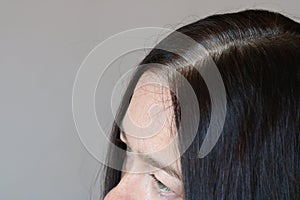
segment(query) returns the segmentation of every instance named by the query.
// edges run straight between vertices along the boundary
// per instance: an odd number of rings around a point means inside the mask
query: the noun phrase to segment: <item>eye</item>
[[[128,152],[132,152],[132,150],[127,144],[126,146],[126,151]]]
[[[172,190],[156,178],[154,174],[151,174],[152,177],[155,181],[159,189],[160,190],[164,192],[172,192]]]

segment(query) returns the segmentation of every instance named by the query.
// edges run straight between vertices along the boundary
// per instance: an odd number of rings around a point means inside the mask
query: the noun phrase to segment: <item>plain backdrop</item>
[[[30,0],[26,1],[6,0],[1,0],[0,7],[0,129],[1,136],[0,143],[0,200],[84,200],[90,198],[91,188],[100,164],[89,154],[81,143],[76,131],[72,115],[72,89],[76,74],[82,61],[91,50],[99,43],[114,34],[128,29],[147,26],[166,27],[177,27],[212,14],[242,10],[248,8],[263,8],[278,11],[299,21],[300,0],[232,0],[228,1],[214,0],[123,0]]]

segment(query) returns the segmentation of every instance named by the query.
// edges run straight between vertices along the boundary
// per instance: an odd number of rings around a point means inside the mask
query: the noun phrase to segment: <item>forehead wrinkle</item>
[[[153,106],[157,105],[162,107],[159,112],[155,112],[154,114],[155,116],[159,116],[163,110],[166,114],[167,112],[166,116],[167,122],[171,122],[171,119],[174,118],[174,113],[172,112],[173,104],[172,98],[170,94],[169,89],[165,88],[161,89],[163,87],[161,86],[153,85],[149,84],[151,85],[145,85],[135,90],[130,103],[128,107],[127,114],[129,114],[131,119],[143,120],[144,118],[144,123],[147,124],[147,122],[145,121],[151,122],[153,118],[151,119],[148,112]],[[154,92],[158,89],[163,92]],[[168,124],[171,125],[171,123]]]
[[[170,175],[178,179],[178,180],[182,180],[182,178],[181,174],[177,169],[180,169],[180,163],[177,163],[177,159],[175,160],[177,168],[176,170],[175,168],[171,166],[171,164],[165,166],[165,165],[149,155],[150,154],[145,154],[145,153],[138,150],[135,154],[137,154],[138,157],[145,162],[156,168],[160,169],[164,171]],[[124,131],[121,131],[120,136],[122,141],[123,139],[125,143],[130,146],[130,144]]]
[[[137,84],[137,86],[133,93],[132,97],[127,110],[135,114],[134,119],[141,120],[142,116],[146,121],[146,122],[151,120],[149,117],[147,120],[147,109],[152,105],[160,105],[163,109],[160,110],[152,115],[153,120],[163,112],[167,113],[166,114],[166,118],[163,123],[163,120],[158,122],[164,124],[163,128],[155,135],[148,138],[140,138],[138,139],[134,137],[135,133],[130,133],[122,119],[122,129],[124,130],[121,134],[125,140],[127,145],[135,152],[140,152],[147,153],[156,152],[158,149],[165,148],[165,146],[170,144],[170,138],[176,136],[177,130],[175,120],[174,108],[173,101],[171,94],[170,88],[164,85],[160,85],[154,82],[144,82],[145,85]],[[164,168],[161,163],[158,162],[153,159],[148,159],[148,161],[152,161],[152,164],[156,164],[160,168],[165,169],[163,170],[170,173],[167,174],[173,174],[173,176],[178,178],[178,171],[176,174],[174,169],[170,171],[170,168]],[[178,151],[178,149],[174,149],[174,151]]]

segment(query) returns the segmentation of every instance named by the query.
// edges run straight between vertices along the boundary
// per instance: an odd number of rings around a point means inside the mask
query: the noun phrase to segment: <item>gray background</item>
[[[300,0],[268,0],[263,1],[253,0],[232,0],[228,1],[212,0],[153,0],[149,1],[133,0],[124,1],[106,0],[67,0],[27,1],[1,0],[0,9],[0,114],[0,200],[20,199],[41,200],[80,200],[89,198],[90,190],[100,164],[85,150],[77,135],[72,116],[72,88],[76,73],[82,61],[92,48],[113,34],[132,28],[149,26],[170,27],[178,27],[210,14],[242,10],[246,8],[264,8],[279,11],[299,21]]]

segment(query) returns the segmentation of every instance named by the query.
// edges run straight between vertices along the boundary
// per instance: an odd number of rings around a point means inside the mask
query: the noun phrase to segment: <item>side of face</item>
[[[129,199],[133,200],[138,199],[161,200],[165,199],[170,200],[182,200],[184,195],[181,173],[180,159],[178,147],[177,136],[174,120],[174,114],[171,96],[168,87],[162,85],[155,82],[147,76],[140,79],[134,92],[127,111],[123,119],[122,126],[121,139],[127,146],[126,158],[123,164],[123,169],[121,179],[117,186],[110,191],[105,198],[105,200],[120,199]]]

